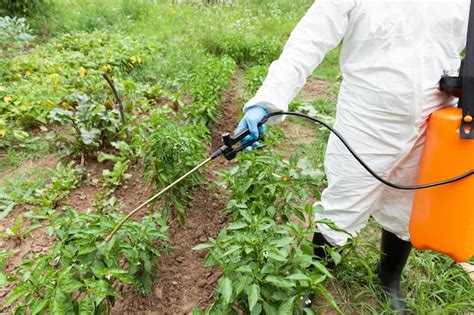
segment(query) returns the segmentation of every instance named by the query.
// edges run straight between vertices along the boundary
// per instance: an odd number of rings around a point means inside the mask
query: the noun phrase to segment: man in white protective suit
[[[236,131],[249,128],[252,134],[245,140],[256,139],[263,130],[257,128],[257,124],[268,113],[287,110],[288,105],[304,86],[307,78],[322,61],[326,53],[337,46],[343,38],[340,63],[343,79],[339,92],[335,127],[368,165],[383,177],[398,184],[415,185],[418,166],[425,138],[427,119],[432,112],[447,106],[454,106],[457,100],[448,97],[437,88],[440,78],[443,74],[456,75],[460,65],[460,53],[465,48],[470,0],[317,0],[293,31],[279,59],[272,63],[265,81],[254,97],[244,107],[245,114]],[[381,248],[382,254],[378,272],[382,285],[394,311],[403,314],[406,306],[400,287],[401,274],[411,249],[408,225],[414,196],[412,192],[400,191],[384,186],[365,171],[336,137],[330,136],[325,161],[328,184],[322,195],[321,201],[324,211],[317,214],[317,220],[330,219],[340,228],[354,236],[365,227],[371,215],[383,227]],[[325,253],[321,245],[340,246],[348,242],[349,234],[332,230],[324,225],[318,225],[319,233],[314,235],[315,255],[323,258]],[[279,118],[271,118],[270,123],[278,122]]]

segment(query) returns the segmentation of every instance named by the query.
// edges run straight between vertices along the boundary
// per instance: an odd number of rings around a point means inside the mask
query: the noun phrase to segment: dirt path
[[[215,237],[228,220],[219,214],[227,202],[225,192],[210,188],[210,184],[217,178],[214,171],[228,167],[229,163],[222,158],[213,162],[205,175],[206,184],[202,185],[196,192],[194,201],[186,212],[186,226],[182,228],[177,221],[171,222],[170,227],[171,242],[172,246],[159,266],[160,272],[153,284],[153,290],[148,296],[143,296],[134,291],[129,291],[126,298],[117,300],[111,314],[189,314],[196,307],[204,308],[213,301],[216,282],[220,276],[220,271],[216,268],[204,268],[205,253],[192,251],[193,247],[205,241],[210,237]],[[225,103],[221,111],[221,116],[212,135],[212,144],[209,151],[220,147],[220,134],[236,125],[242,97],[242,87],[241,74],[237,73],[232,81],[230,88],[224,94]]]

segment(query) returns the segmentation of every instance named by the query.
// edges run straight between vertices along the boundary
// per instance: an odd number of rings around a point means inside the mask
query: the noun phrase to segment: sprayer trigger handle
[[[247,136],[250,135],[250,131],[247,129],[246,129],[241,132],[237,134],[235,134],[230,138],[232,143],[232,145],[236,144],[241,141]],[[258,123],[257,127],[259,128],[268,121],[268,116],[266,116]],[[259,140],[257,139],[258,140],[248,141],[252,143],[253,143]]]

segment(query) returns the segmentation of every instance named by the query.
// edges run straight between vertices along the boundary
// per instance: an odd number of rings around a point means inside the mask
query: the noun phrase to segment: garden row
[[[73,163],[59,164],[46,185],[35,189],[29,195],[14,196],[15,188],[7,185],[2,190],[2,216],[7,216],[17,203],[28,204],[31,210],[19,215],[27,221],[7,230],[5,237],[20,239],[44,224],[48,233],[57,239],[47,252],[24,259],[14,276],[1,275],[3,280],[18,281],[5,303],[7,307],[13,304],[15,313],[108,313],[119,293],[117,283],[130,285],[145,294],[149,292],[160,258],[169,244],[167,220],[171,210],[175,210],[184,223],[184,208],[191,199],[192,188],[201,182],[201,174],[194,175],[165,197],[159,214],[146,215],[141,221],[129,221],[109,243],[102,243],[105,237],[123,216],[121,206],[114,195],[115,190],[127,181],[129,168],[140,159],[144,160],[146,177],[159,189],[204,157],[209,136],[209,128],[217,118],[220,95],[227,85],[236,66],[230,57],[214,57],[201,51],[198,59],[184,76],[180,88],[186,96],[161,88],[158,82],[152,84],[132,80],[133,72],[147,63],[149,57],[160,50],[146,42],[145,38],[132,38],[121,35],[108,36],[84,33],[55,39],[31,53],[5,61],[2,77],[8,84],[4,89],[2,118],[7,124],[30,129],[36,124],[53,131],[54,142],[63,144],[62,154],[68,157],[80,157],[86,162],[93,158],[113,165],[102,173],[99,184],[103,189],[96,196],[92,209],[84,213],[61,205],[61,200],[85,180],[82,167]],[[106,84],[99,75],[105,71],[119,82],[119,90],[124,94],[132,95],[136,102],[126,102],[126,125],[122,124],[121,116]],[[12,145],[23,140],[7,134],[4,138]]]

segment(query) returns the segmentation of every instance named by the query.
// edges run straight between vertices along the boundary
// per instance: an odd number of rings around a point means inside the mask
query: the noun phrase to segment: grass
[[[21,165],[22,162],[29,160],[37,160],[51,153],[53,150],[51,143],[46,136],[41,135],[39,136],[34,136],[30,138],[23,142],[16,145],[10,145],[3,149],[3,151],[0,147],[0,171],[4,170],[7,168],[17,167]]]
[[[471,280],[461,267],[446,256],[430,251],[419,251],[413,250],[405,269],[402,286],[406,294],[410,311],[414,314],[469,314],[474,308],[474,292]],[[329,282],[328,288],[335,297],[337,302],[344,314],[390,314],[389,306],[380,296],[381,287],[378,281],[376,271],[380,253],[378,246],[380,241],[380,226],[374,221],[370,221],[368,225],[354,241],[354,250],[344,257],[341,265],[335,270],[334,274],[336,279]],[[329,310],[329,306],[321,306],[320,310]]]
[[[3,181],[0,187],[0,219],[2,219],[10,213],[17,204],[33,203],[35,198],[34,194],[36,190],[44,186],[47,181],[47,170],[42,168],[36,168],[22,174],[13,174],[8,178]]]

